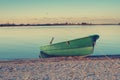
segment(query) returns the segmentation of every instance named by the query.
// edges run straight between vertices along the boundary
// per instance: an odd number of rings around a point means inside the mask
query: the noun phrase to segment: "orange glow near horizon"
[[[70,23],[80,23],[84,22],[96,24],[101,24],[104,23],[102,24],[107,23],[115,23],[115,24],[119,23],[120,19],[113,18],[109,19],[105,18],[107,19],[97,18],[99,19],[93,18],[80,17],[82,18],[78,17],[80,18],[69,18],[71,17],[67,18],[62,18],[64,17],[56,18],[51,18],[45,17],[43,18],[18,18],[14,19],[16,18],[12,19],[14,18],[8,19],[3,19],[1,20],[0,18],[0,24],[12,23],[19,24],[39,24],[54,23],[67,23],[65,22]]]

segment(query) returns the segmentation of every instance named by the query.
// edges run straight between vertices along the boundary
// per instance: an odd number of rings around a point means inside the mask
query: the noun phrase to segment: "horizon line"
[[[90,23],[83,22],[81,23],[69,23],[65,22],[67,23],[46,23],[40,24],[42,23],[32,24],[28,24],[30,23],[24,24],[20,24],[10,23],[4,24],[0,24],[0,26],[54,26],[59,25],[57,26],[61,25],[63,26],[64,25],[120,25],[120,23],[117,24],[113,23],[107,23],[109,24],[105,23],[100,24]]]

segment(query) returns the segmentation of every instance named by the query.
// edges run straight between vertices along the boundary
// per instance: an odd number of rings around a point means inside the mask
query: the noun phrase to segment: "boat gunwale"
[[[68,41],[71,41],[69,42],[79,40],[92,37],[98,36],[98,38],[96,40],[99,38],[99,35],[95,34],[97,35],[91,35],[86,37],[80,38],[69,40]],[[63,42],[59,42],[47,45],[39,47],[42,48],[49,46],[52,46],[60,44],[67,42],[67,41],[61,41]],[[95,40],[94,42],[96,42]],[[87,46],[86,45],[86,47],[87,47]]]

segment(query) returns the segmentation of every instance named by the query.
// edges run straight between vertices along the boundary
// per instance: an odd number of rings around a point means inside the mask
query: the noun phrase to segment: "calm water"
[[[88,36],[94,34],[99,34],[100,36],[99,40],[97,42],[93,55],[120,55],[120,26],[116,25],[108,26],[100,25],[102,26],[46,26],[40,27],[42,26],[24,27],[0,27],[0,59],[10,59],[27,58],[38,58],[39,53],[40,51],[39,47],[44,45],[48,45],[52,37],[54,37],[55,38],[53,42],[53,43],[62,42],[60,41],[65,41],[77,38]]]

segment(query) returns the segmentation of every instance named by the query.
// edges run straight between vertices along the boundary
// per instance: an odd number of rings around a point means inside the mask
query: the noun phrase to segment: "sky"
[[[62,22],[77,23],[85,22],[92,23],[119,23],[120,21],[120,0],[0,0],[0,23],[19,23],[17,24],[26,23],[64,23]]]

